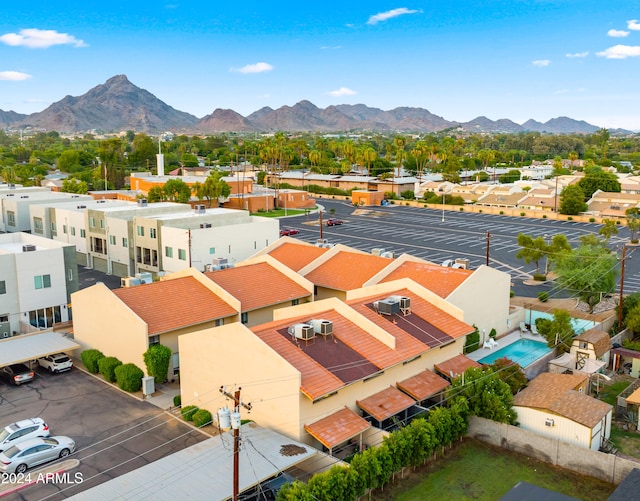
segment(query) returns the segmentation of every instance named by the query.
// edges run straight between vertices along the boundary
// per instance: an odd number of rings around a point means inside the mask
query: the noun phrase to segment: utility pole
[[[488,230],[486,233],[486,265],[489,266],[490,258],[489,260],[490,252],[490,233]]]
[[[241,388],[238,388],[233,395],[226,391],[224,386],[220,387],[220,391],[225,397],[234,399],[234,412],[231,418],[231,426],[234,431],[234,452],[233,475],[233,501],[237,501],[239,496],[239,461],[240,439],[239,433],[240,423],[240,408],[241,406],[250,411],[252,407],[250,403],[246,404],[242,403],[240,398]]]
[[[622,331],[623,309],[623,298],[624,276],[625,271],[626,249],[626,245],[623,245],[622,250],[622,256],[620,286],[620,290],[618,310],[618,332]]]

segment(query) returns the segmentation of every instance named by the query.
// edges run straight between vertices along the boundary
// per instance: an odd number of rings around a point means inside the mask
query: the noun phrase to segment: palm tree
[[[394,143],[396,150],[396,159],[397,177],[401,177],[400,176],[402,165],[403,158],[405,157],[405,152],[404,148],[406,143],[406,139],[402,136],[396,136],[394,139]]]
[[[377,156],[377,152],[371,147],[367,145],[362,152],[362,160],[366,163],[367,167],[367,177],[370,173],[371,164],[376,160]]]

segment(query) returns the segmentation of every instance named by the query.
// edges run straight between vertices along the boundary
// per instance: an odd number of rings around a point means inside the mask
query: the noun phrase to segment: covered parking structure
[[[19,363],[29,362],[45,356],[62,352],[69,352],[80,348],[80,345],[73,340],[61,334],[51,331],[21,335],[14,337],[0,340],[0,367],[4,367],[12,364]]]

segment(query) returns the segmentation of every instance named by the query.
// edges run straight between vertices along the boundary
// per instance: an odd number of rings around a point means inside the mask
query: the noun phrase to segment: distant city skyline
[[[219,108],[230,108],[246,116],[267,105],[273,109],[307,100],[322,108],[335,104],[362,104],[387,110],[403,106],[424,108],[450,121],[465,122],[484,115],[493,120],[508,118],[520,124],[531,118],[542,123],[562,115],[601,127],[640,130],[640,2],[625,0],[606,2],[598,0],[482,0],[348,3],[326,2],[311,5],[289,2],[126,2],[118,0],[108,3],[34,0],[5,9],[0,20],[0,110],[27,114],[38,112],[68,95],[79,96],[115,75],[124,74],[135,84],[177,109],[201,118]]]

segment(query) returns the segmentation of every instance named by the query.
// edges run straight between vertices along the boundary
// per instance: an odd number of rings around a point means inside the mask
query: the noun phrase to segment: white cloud
[[[629,35],[629,31],[611,29],[607,32],[608,37],[622,38],[626,37]]]
[[[264,72],[272,71],[274,68],[273,66],[267,63],[263,62],[259,62],[254,64],[250,64],[240,68],[230,68],[230,72],[237,72],[245,74],[263,73]]]
[[[627,21],[627,29],[636,31],[640,30],[640,22],[639,22],[636,20],[631,20]]]
[[[568,58],[583,58],[588,56],[589,54],[588,50],[583,52],[575,53],[567,53],[566,56]]]
[[[77,39],[73,36],[65,33],[59,33],[54,30],[42,30],[33,28],[31,29],[24,29],[17,33],[8,33],[0,36],[0,42],[4,43],[11,46],[23,46],[29,48],[48,48],[55,45],[72,45],[76,47],[87,47],[84,41]]]
[[[20,81],[25,80],[31,78],[31,75],[25,73],[14,71],[0,71],[0,80],[15,81]]]
[[[546,60],[536,60],[532,61],[532,65],[536,66],[537,67],[545,67],[550,65],[552,61],[544,59]]]
[[[636,57],[640,56],[640,46],[616,45],[604,50],[606,51],[597,52],[596,55],[610,59],[625,59],[628,57]]]
[[[419,13],[419,10],[413,10],[402,7],[404,8],[400,8],[394,9],[384,12],[379,13],[371,16],[368,20],[366,24],[372,25],[403,15]]]
[[[358,93],[355,91],[345,87],[344,87],[339,88],[339,89],[327,92],[328,95],[335,97],[350,96],[355,95]]]

